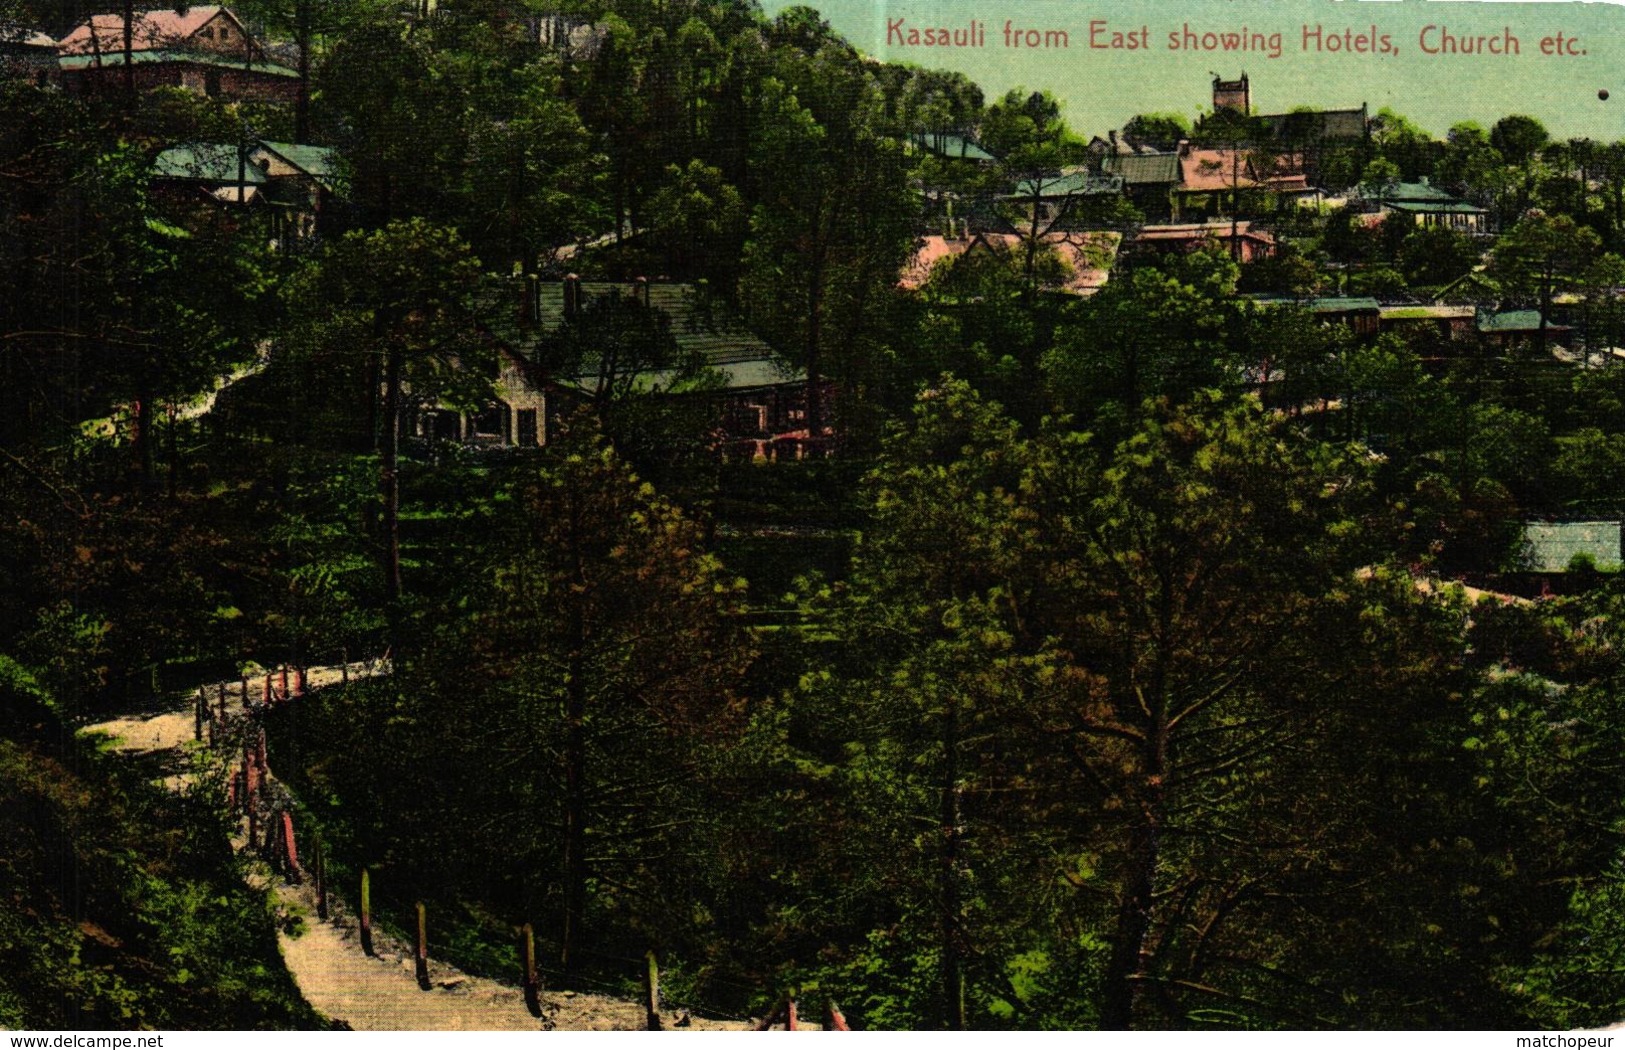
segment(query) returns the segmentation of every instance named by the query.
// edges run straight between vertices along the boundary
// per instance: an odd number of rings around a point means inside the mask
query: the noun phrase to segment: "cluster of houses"
[[[1030,174],[1009,187],[994,207],[922,233],[898,286],[918,293],[934,275],[980,253],[1016,255],[1035,234],[1044,253],[1059,263],[1046,271],[1045,294],[1089,297],[1105,286],[1125,258],[1221,244],[1243,263],[1269,258],[1278,250],[1275,236],[1260,223],[1235,217],[1242,195],[1325,201],[1315,182],[1324,148],[1367,143],[1372,125],[1364,105],[1356,109],[1309,111],[1253,117],[1273,134],[1269,151],[1247,141],[1222,146],[1134,141],[1115,130],[1088,143],[1086,163],[1065,170]],[[767,344],[708,302],[702,286],[669,281],[610,282],[497,276],[477,321],[497,350],[496,404],[473,414],[425,404],[406,426],[415,434],[501,447],[544,445],[558,408],[574,400],[607,396],[604,359],[583,361],[579,375],[548,375],[538,365],[541,347],[577,321],[589,304],[615,300],[642,304],[661,315],[681,356],[708,367],[703,390],[689,389],[673,371],[651,368],[627,389],[709,397],[718,404],[714,446],[726,455],[757,459],[825,454],[833,438],[827,427],[814,434],[806,428],[806,376],[785,365]],[[172,86],[228,101],[292,101],[300,89],[299,78],[225,6],[199,5],[136,11],[129,27],[121,14],[96,14],[56,40],[41,32],[0,31],[0,62],[75,92]],[[245,136],[239,142],[178,144],[156,156],[151,175],[155,197],[217,214],[259,208],[277,245],[303,245],[334,227],[346,189],[343,159],[331,148]],[[1421,328],[1445,337],[1505,342],[1535,334],[1560,341],[1568,330],[1529,311],[1496,314],[1460,304],[1383,304],[1371,298],[1325,297],[1301,303],[1318,317],[1363,334]],[[1486,233],[1486,212],[1425,182],[1393,184],[1339,201],[1373,223],[1395,214],[1469,233]],[[1127,230],[1082,229],[1067,219],[1078,201],[1116,196],[1126,199],[1151,221]],[[911,147],[972,165],[996,165],[996,158],[965,134],[915,135]],[[538,43],[573,48],[590,46],[591,27],[540,17],[534,27]],[[1251,84],[1244,73],[1239,80],[1212,80],[1212,108],[1252,116]],[[1017,213],[1031,219],[1025,227],[999,223],[998,216]],[[433,0],[417,0],[412,13],[420,17]]]

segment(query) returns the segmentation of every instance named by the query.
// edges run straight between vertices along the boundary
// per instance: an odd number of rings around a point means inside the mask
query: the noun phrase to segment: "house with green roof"
[[[1367,207],[1383,215],[1404,215],[1419,226],[1448,228],[1462,233],[1478,235],[1489,232],[1487,210],[1459,199],[1429,182],[1424,176],[1419,182],[1400,182],[1374,189],[1367,187],[1356,190],[1355,197]]]
[[[1124,196],[1150,218],[1165,218],[1173,214],[1173,195],[1181,180],[1180,155],[1176,152],[1169,153],[1111,154],[1102,158],[1101,172],[1121,179]]]

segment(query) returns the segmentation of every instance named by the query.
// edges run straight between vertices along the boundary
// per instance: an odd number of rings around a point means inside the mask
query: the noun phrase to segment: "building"
[[[265,174],[267,181],[265,198],[273,217],[272,238],[280,245],[293,244],[333,230],[335,206],[347,193],[346,169],[336,150],[321,146],[260,140],[250,149],[248,159]]]
[[[1361,187],[1354,192],[1364,207],[1382,215],[1403,215],[1422,227],[1442,227],[1466,234],[1475,235],[1488,233],[1489,211],[1459,199],[1433,185],[1424,177],[1418,182],[1398,182],[1381,188]]]
[[[178,10],[166,8],[136,11],[131,22],[128,58],[133,70],[131,77],[138,90],[170,85],[225,100],[294,101],[300,89],[297,71],[268,60],[265,51],[229,9],[216,5],[201,5]],[[67,90],[80,92],[119,89],[125,85],[125,21],[122,14],[96,14],[76,27],[58,43],[59,79]]]
[[[1487,346],[1503,349],[1539,343],[1543,338],[1548,345],[1566,345],[1572,332],[1571,326],[1556,324],[1548,321],[1543,325],[1541,311],[1534,309],[1500,311],[1480,310],[1476,317],[1476,331]]]
[[[548,426],[571,404],[633,394],[696,398],[711,402],[714,425],[710,437],[720,453],[749,458],[796,457],[827,452],[830,436],[807,434],[805,373],[787,366],[772,349],[711,300],[702,285],[642,280],[628,282],[586,281],[572,275],[559,282],[528,277],[493,278],[477,312],[480,327],[501,350],[507,363],[498,383],[499,401],[482,416],[454,421],[449,409],[433,409],[434,422],[422,432],[492,444],[531,444],[529,411],[536,410],[535,444],[546,443]],[[549,370],[550,347],[594,310],[613,310],[618,303],[651,311],[672,342],[679,365],[648,367],[636,360],[629,366],[605,352],[585,353],[569,371]],[[699,365],[697,372],[682,365]]]
[[[1381,307],[1376,299],[1367,297],[1331,296],[1298,299],[1286,297],[1254,295],[1249,298],[1263,306],[1294,305],[1306,311],[1323,323],[1345,326],[1358,336],[1375,336],[1381,329]]]
[[[1140,228],[1130,239],[1128,247],[1138,253],[1163,254],[1174,252],[1191,252],[1209,246],[1227,249],[1238,262],[1245,263],[1274,256],[1277,245],[1274,236],[1266,231],[1254,229],[1250,221],[1238,220],[1187,224],[1149,225]]]
[[[1040,242],[1066,263],[1066,281],[1044,290],[1079,296],[1093,295],[1107,284],[1123,236],[1113,230],[1066,233],[1057,231],[1043,236]],[[919,291],[939,269],[980,253],[1014,259],[1026,241],[1020,235],[1007,233],[980,233],[966,236],[927,236],[921,239],[914,257],[904,270],[898,286],[906,291]]]
[[[909,140],[913,147],[945,159],[966,161],[979,165],[995,163],[996,158],[966,136],[953,133],[918,132],[912,135]]]
[[[1239,79],[1227,81],[1215,76],[1212,81],[1212,107],[1214,112],[1227,110],[1250,116],[1252,111],[1250,91],[1250,80],[1244,71]]]
[[[1180,158],[1177,152],[1138,154],[1111,153],[1102,158],[1101,173],[1120,178],[1124,196],[1148,217],[1153,219],[1169,217],[1173,214],[1174,202],[1173,194],[1181,179]]]
[[[1618,570],[1622,564],[1621,525],[1620,521],[1573,521],[1569,522],[1530,522],[1525,524],[1520,559],[1525,571],[1539,573],[1562,573],[1586,563],[1597,569]]]

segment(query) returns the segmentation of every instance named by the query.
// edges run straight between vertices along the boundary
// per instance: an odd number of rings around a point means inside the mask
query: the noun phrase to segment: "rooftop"
[[[155,178],[223,184],[237,184],[239,180],[248,185],[260,185],[267,182],[267,175],[253,162],[240,162],[239,147],[227,144],[196,143],[164,149],[154,160],[152,173]]]
[[[1599,568],[1618,567],[1621,563],[1621,524],[1617,521],[1581,521],[1577,522],[1533,522],[1525,524],[1521,558],[1528,570],[1538,572],[1566,572],[1576,555],[1588,555]]]
[[[220,5],[198,5],[184,8],[184,14],[172,8],[134,11],[131,50],[146,51],[171,48],[190,37],[224,10]],[[59,46],[64,55],[119,52],[123,50],[124,18],[121,13],[96,14],[78,25],[61,40]]]
[[[1102,170],[1108,174],[1120,176],[1126,186],[1144,185],[1175,184],[1180,181],[1180,159],[1178,153],[1158,153],[1135,155],[1113,155],[1103,158]]]

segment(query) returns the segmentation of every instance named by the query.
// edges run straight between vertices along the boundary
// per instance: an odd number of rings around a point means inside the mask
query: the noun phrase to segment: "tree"
[[[1140,113],[1131,118],[1123,125],[1122,134],[1127,141],[1136,144],[1148,144],[1164,148],[1172,148],[1179,140],[1189,137],[1191,130],[1190,120],[1182,114],[1171,112]]]
[[[761,85],[753,121],[757,130],[752,161],[756,200],[744,256],[739,298],[745,316],[776,350],[807,374],[806,412],[809,437],[821,437],[827,424],[823,398],[826,376],[839,382],[848,396],[857,395],[868,352],[878,340],[887,302],[912,244],[913,203],[899,146],[882,132],[879,92],[848,46],[828,40],[809,55],[811,28],[785,13],[777,23],[779,35],[800,42],[796,48],[780,48],[778,66]]]
[[[571,976],[582,972],[582,951],[594,936],[617,937],[594,922],[595,915],[620,915],[657,942],[686,930],[687,919],[669,904],[696,892],[663,890],[686,879],[704,882],[705,834],[719,808],[695,773],[737,730],[739,709],[733,692],[754,651],[739,622],[744,590],[703,547],[700,527],[638,479],[580,416],[542,470],[519,482],[509,503],[489,522],[492,541],[470,567],[466,615],[453,618],[425,658],[426,672],[440,694],[463,710],[453,723],[451,743],[475,784],[458,813],[481,831],[475,843],[511,883],[530,884],[536,867],[562,921],[560,966]]]
[[[1594,231],[1566,215],[1550,216],[1538,210],[1531,210],[1514,227],[1499,238],[1491,252],[1491,271],[1515,297],[1525,302],[1534,301],[1540,311],[1539,330],[1540,349],[1544,352],[1547,346],[1547,330],[1553,297],[1559,289],[1571,283],[1583,273],[1600,246],[1600,239]]]
[[[1549,134],[1539,121],[1527,115],[1517,114],[1501,118],[1490,130],[1489,144],[1500,152],[1508,164],[1522,166],[1528,163],[1549,140]]]
[[[479,266],[455,231],[418,219],[393,222],[380,231],[353,231],[332,246],[285,288],[284,296],[297,318],[283,339],[290,356],[313,364],[336,366],[343,398],[352,398],[358,373],[369,418],[368,437],[381,448],[380,480],[385,594],[394,633],[398,633],[402,589],[399,523],[399,456],[401,431],[406,422],[405,393],[431,402],[438,397],[473,408],[490,398],[490,379],[485,369],[460,367],[495,351],[479,344],[467,319],[467,303],[479,275]]]

